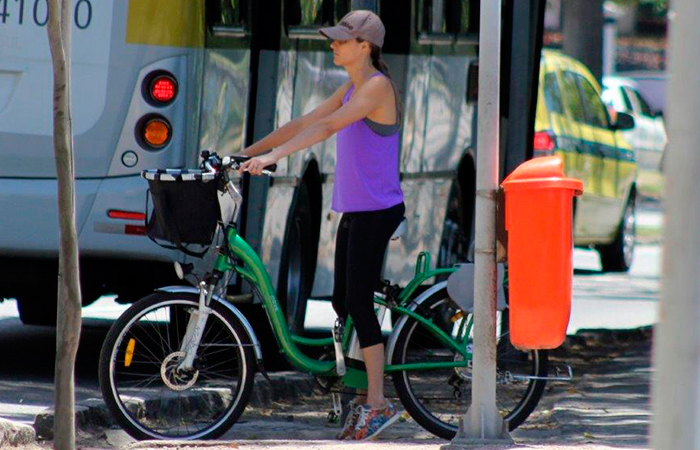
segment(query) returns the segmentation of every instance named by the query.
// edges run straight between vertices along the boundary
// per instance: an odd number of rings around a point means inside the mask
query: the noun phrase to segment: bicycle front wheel
[[[393,381],[398,395],[410,416],[425,429],[442,438],[452,440],[456,434],[459,420],[465,413],[471,403],[471,382],[472,372],[471,364],[464,368],[398,371],[393,374]],[[517,428],[532,412],[541,398],[546,380],[532,377],[546,377],[548,370],[548,360],[546,351],[521,352],[512,347],[507,337],[507,329],[499,312],[497,355],[497,408],[508,424],[509,430]],[[414,319],[409,318],[397,336],[390,360],[394,364],[429,362],[451,362],[461,360],[462,356],[439,341],[432,332]],[[456,339],[466,337],[467,345],[471,345],[472,315],[464,312],[450,299],[446,289],[441,289],[421,304],[417,311]]]
[[[241,415],[249,399],[253,385],[255,370],[252,343],[240,320],[222,304],[213,302],[192,369],[188,371],[177,370],[184,357],[181,346],[190,319],[198,307],[198,296],[193,294],[175,294],[158,292],[136,302],[112,326],[102,347],[99,366],[101,390],[107,406],[119,424],[133,437],[139,439],[206,439],[219,437],[230,428]]]

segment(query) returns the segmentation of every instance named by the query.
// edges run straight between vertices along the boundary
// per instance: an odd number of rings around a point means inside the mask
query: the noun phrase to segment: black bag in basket
[[[206,246],[211,244],[217,228],[217,224],[221,219],[221,214],[217,196],[217,180],[204,181],[198,180],[183,180],[179,177],[173,181],[158,179],[148,179],[150,192],[154,206],[153,213],[146,223],[146,235],[154,241],[166,241],[174,244],[175,248],[194,256],[201,256],[207,251],[197,252],[188,251],[184,246],[190,244]]]

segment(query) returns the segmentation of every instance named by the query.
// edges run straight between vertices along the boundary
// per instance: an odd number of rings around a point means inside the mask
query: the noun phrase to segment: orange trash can
[[[571,286],[573,274],[573,234],[572,211],[573,197],[583,193],[583,184],[581,180],[566,178],[563,171],[564,165],[561,156],[549,156],[529,160],[517,167],[502,183],[505,194],[505,222],[508,238],[509,323],[511,344],[520,349],[551,349],[559,347],[565,339],[571,311]]]

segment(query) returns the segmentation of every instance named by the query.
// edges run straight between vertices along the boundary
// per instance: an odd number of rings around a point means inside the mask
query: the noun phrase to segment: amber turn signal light
[[[145,122],[143,129],[143,139],[148,145],[154,148],[162,148],[169,142],[171,135],[171,130],[170,126],[165,119],[159,118],[154,118]]]

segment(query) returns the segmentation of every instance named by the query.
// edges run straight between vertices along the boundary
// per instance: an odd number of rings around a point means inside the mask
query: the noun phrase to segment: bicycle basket
[[[146,220],[146,235],[160,245],[168,248],[172,248],[157,241],[166,241],[172,243],[174,247],[189,254],[193,253],[184,249],[184,245],[193,244],[208,246],[212,243],[221,215],[217,194],[218,181],[215,174],[199,170],[181,169],[158,169],[142,171],[142,177],[148,180],[150,193],[154,205],[153,212]],[[199,252],[194,256],[200,256],[205,252]]]

